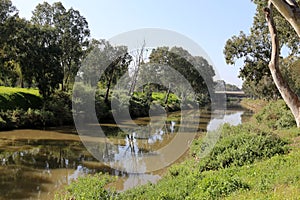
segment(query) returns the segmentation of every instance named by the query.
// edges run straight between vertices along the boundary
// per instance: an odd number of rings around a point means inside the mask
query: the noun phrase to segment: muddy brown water
[[[221,123],[228,122],[235,125],[239,124],[248,119],[251,113],[242,109],[234,109],[229,109],[221,116],[216,113],[213,114],[206,110],[200,110],[200,120],[195,123],[188,123],[188,126],[195,126],[197,132],[190,134],[184,134],[191,128],[182,123],[182,112],[177,112],[169,114],[163,122],[159,123],[159,115],[156,119],[159,129],[153,129],[153,133],[148,133],[141,138],[133,133],[122,133],[116,124],[112,124],[106,123],[100,124],[107,135],[110,135],[109,140],[114,148],[104,149],[103,156],[108,159],[107,162],[101,162],[93,157],[83,144],[81,140],[95,142],[106,145],[107,139],[86,136],[80,138],[77,134],[75,128],[69,127],[51,128],[47,130],[17,130],[0,132],[0,199],[6,200],[13,199],[53,199],[55,194],[61,190],[73,180],[79,177],[88,174],[93,174],[99,172],[107,172],[112,175],[116,175],[120,177],[117,182],[111,185],[121,191],[149,182],[156,183],[161,177],[162,172],[169,166],[184,156],[189,145],[195,136],[203,134],[205,130],[215,130]],[[145,117],[134,120],[137,125],[144,126],[150,123],[150,118]],[[128,168],[133,168],[144,173],[129,173]],[[129,126],[125,120],[120,126]],[[178,148],[180,145],[187,148]],[[132,141],[131,136],[135,138]],[[127,135],[130,135],[129,140]]]

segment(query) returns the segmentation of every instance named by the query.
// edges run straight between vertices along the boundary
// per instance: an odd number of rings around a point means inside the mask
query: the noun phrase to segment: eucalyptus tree
[[[205,96],[207,99],[209,95],[208,84],[213,84],[213,78],[215,75],[213,68],[206,59],[200,56],[193,56],[186,50],[180,47],[171,47],[173,48],[165,47],[159,47],[153,50],[150,55],[150,61],[156,69],[153,69],[155,72],[168,82],[171,87],[171,91],[176,89],[179,90],[182,99],[185,99],[189,94],[189,92],[195,92],[198,97]],[[176,77],[172,77],[168,76],[169,71],[165,68],[161,68],[160,65],[165,65],[170,67],[174,69],[188,81],[194,91],[187,91],[185,87],[181,88],[179,83],[182,82]]]
[[[238,36],[234,36],[227,41],[224,51],[226,62],[229,64],[236,64],[238,59],[243,59],[243,64],[241,67],[240,76],[246,80],[245,84],[249,85],[253,88],[258,88],[259,84],[263,87],[272,80],[272,85],[275,85],[281,95],[291,110],[295,118],[298,128],[300,125],[300,101],[296,94],[289,86],[287,81],[281,73],[288,70],[283,59],[283,47],[289,50],[287,52],[288,56],[284,59],[299,57],[300,51],[299,47],[300,43],[299,37],[300,35],[300,10],[297,2],[293,0],[276,0],[264,1],[254,0],[254,2],[257,6],[257,10],[254,19],[253,25],[248,36],[243,33]],[[272,9],[272,5],[275,5],[276,9]]]
[[[115,46],[111,45],[108,41],[101,39],[103,40],[92,40],[86,58],[83,60],[81,70],[80,68],[79,74],[81,74],[85,83],[95,87],[99,82],[99,85],[105,88],[106,90],[104,99],[107,104],[110,90],[112,86],[116,84],[119,78],[127,72],[128,72],[128,67],[131,61],[131,57],[128,53],[128,50],[126,46]]]
[[[63,78],[61,81],[62,90],[66,90],[71,87],[75,77],[80,65],[81,60],[83,59],[85,54],[85,50],[88,48],[90,32],[87,21],[84,16],[81,15],[79,11],[72,8],[66,9],[61,2],[56,2],[51,5],[46,2],[42,3],[43,4],[38,4],[33,12],[33,15],[31,19],[32,23],[46,27],[52,27],[55,34],[53,38],[54,42],[58,44],[61,50],[61,54],[59,57],[60,70],[61,70],[63,74]]]
[[[2,85],[6,85],[10,86],[14,84],[16,79],[17,79],[17,75],[16,71],[18,71],[19,67],[16,62],[11,59],[10,57],[12,53],[13,50],[11,42],[12,42],[13,34],[15,32],[15,28],[14,23],[18,17],[18,12],[15,6],[13,6],[11,1],[9,0],[0,0],[0,55],[0,84]]]
[[[61,50],[59,45],[53,39],[56,33],[54,27],[48,27],[36,25],[29,24],[23,36],[24,44],[19,48],[21,49],[20,64],[24,70],[26,77],[31,79],[38,88],[45,101],[46,101],[55,90],[59,88],[59,83],[61,82],[63,75],[60,69],[60,62]]]
[[[267,5],[264,9],[265,16],[269,30],[271,38],[272,48],[271,59],[268,65],[272,75],[274,81],[282,97],[291,111],[296,121],[297,127],[300,127],[300,100],[296,93],[291,88],[288,83],[283,77],[282,73],[279,67],[280,65],[280,49],[279,34],[280,34],[277,30],[276,23],[274,19],[273,4],[280,13],[289,23],[294,30],[298,37],[297,37],[299,42],[300,38],[300,8],[298,3],[294,0],[269,0]]]

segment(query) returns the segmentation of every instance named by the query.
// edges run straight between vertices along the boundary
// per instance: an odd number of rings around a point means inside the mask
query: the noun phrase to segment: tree
[[[167,77],[166,81],[169,82],[164,85],[173,86],[170,90],[174,89],[175,84],[168,84],[171,83],[177,83],[176,88],[180,90],[181,96],[183,100],[188,96],[188,92],[185,87],[180,89],[180,80],[178,80],[178,77],[172,77],[168,76],[169,70],[161,71],[161,69],[167,69],[165,68],[161,68],[160,65],[165,65],[173,68],[187,80],[197,95],[198,98],[207,97],[209,96],[208,85],[213,85],[213,78],[215,73],[211,65],[207,61],[207,60],[200,56],[193,56],[186,50],[180,47],[173,47],[169,49],[168,47],[159,47],[153,50],[150,55],[150,61],[156,69],[152,69],[156,72],[155,74],[160,75],[164,78]],[[170,87],[166,89],[169,91]],[[152,75],[155,73],[150,73]]]
[[[298,95],[296,96],[300,96],[300,59],[296,57],[292,57],[292,58],[282,60],[284,61],[280,64],[286,66],[285,68],[282,67],[280,68],[284,70],[282,72],[285,80],[287,80],[289,85],[293,91]]]
[[[262,35],[267,35],[267,40],[270,46],[268,51],[269,56],[261,57],[260,54],[251,54],[251,52],[255,52],[251,47],[256,42],[249,44],[245,43],[244,42],[241,49],[234,41],[230,40],[227,41],[224,52],[226,58],[226,62],[230,64],[234,64],[236,60],[234,59],[244,58],[244,61],[254,60],[253,65],[244,65],[244,69],[251,72],[256,69],[255,66],[263,61],[264,69],[268,69],[268,72],[280,94],[291,110],[295,118],[298,127],[300,126],[299,111],[299,105],[300,107],[299,99],[295,93],[288,85],[281,72],[286,69],[280,69],[280,66],[285,68],[280,62],[280,51],[283,47],[287,47],[290,51],[290,56],[294,56],[298,57],[300,53],[299,44],[300,44],[299,35],[300,17],[298,4],[292,0],[284,1],[286,0],[276,0],[264,1],[254,0],[254,3],[257,4],[257,12],[254,18],[254,21],[250,36],[253,36],[257,35],[261,37],[266,37]],[[263,30],[262,34],[256,34],[258,30]],[[277,9],[274,10],[270,7],[274,4]],[[272,3],[266,7],[268,2]],[[268,57],[268,62],[264,59]],[[253,77],[259,77],[258,75]],[[289,24],[286,23],[287,20]]]
[[[24,45],[22,48],[23,55],[20,59],[20,63],[27,77],[32,77],[32,79],[35,83],[44,99],[46,101],[55,90],[58,89],[60,83],[63,75],[60,69],[60,59],[61,51],[59,45],[53,39],[55,36],[55,29],[51,27],[44,27],[39,25],[35,25],[29,24],[26,31],[27,37],[24,37]]]
[[[18,17],[18,13],[17,8],[13,6],[11,1],[9,0],[0,0],[0,56],[0,84],[2,85],[13,86],[15,83],[18,77],[19,67],[17,63],[11,59],[12,52],[14,51],[14,48],[12,48],[12,41],[13,35],[16,30],[14,24]]]
[[[110,89],[113,85],[117,83],[117,81],[122,75],[128,71],[128,67],[131,61],[131,56],[128,54],[126,46],[112,46],[108,41],[104,40],[92,40],[88,53],[82,64],[81,71],[78,73],[82,74],[83,80],[88,84],[92,86],[96,86],[96,84],[100,81],[101,85],[106,88],[105,97],[105,102],[108,103],[108,100]]]
[[[226,42],[224,50],[225,59],[227,64],[239,64],[241,63],[239,76],[244,80],[243,89],[247,88],[252,95],[261,98],[271,99],[272,98],[277,99],[280,95],[272,79],[271,73],[268,66],[271,56],[271,45],[269,32],[264,15],[263,9],[267,3],[264,1],[254,1],[257,5],[257,11],[254,17],[253,24],[250,30],[249,36],[242,32],[237,36],[234,36]],[[300,41],[296,39],[297,37],[292,27],[286,25],[286,20],[276,12],[275,19],[281,38],[280,49],[283,47],[287,47],[290,51],[290,55],[299,55],[300,52],[298,46],[300,45]],[[243,62],[238,62],[241,58]]]
[[[141,65],[145,64],[144,59],[145,50],[147,53],[147,49],[145,49],[146,44],[144,40],[142,47],[141,48],[136,50],[135,55],[133,55],[133,59],[132,60],[133,64],[132,69],[133,73],[130,87],[128,95],[133,95],[136,86],[137,80],[141,66]]]
[[[57,36],[52,38],[58,44],[61,49],[62,53],[59,58],[61,69],[64,76],[61,82],[62,90],[67,90],[73,83],[81,61],[84,57],[85,51],[88,47],[89,41],[90,31],[88,27],[88,23],[84,17],[80,13],[80,12],[71,8],[67,11],[64,7],[61,2],[54,3],[51,5],[46,2],[42,4],[38,4],[33,12],[33,17],[32,15],[31,21],[35,24],[47,27],[53,27],[55,31],[55,36]]]
[[[296,122],[298,128],[300,125],[300,102],[299,98],[293,90],[291,90],[287,82],[283,78],[282,74],[279,67],[279,42],[277,29],[275,23],[273,16],[273,10],[272,5],[274,5],[277,9],[291,25],[294,29],[300,38],[300,10],[299,5],[295,1],[275,0],[269,0],[268,5],[264,10],[266,19],[269,29],[271,37],[272,45],[272,50],[271,59],[269,65],[270,70],[274,81],[281,95],[288,106],[291,110]]]

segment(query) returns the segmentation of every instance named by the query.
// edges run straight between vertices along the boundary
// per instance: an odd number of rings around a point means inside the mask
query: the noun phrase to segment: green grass
[[[166,97],[166,93],[162,92],[154,92],[153,91],[152,96],[153,101],[156,101],[164,103]],[[180,102],[179,98],[175,95],[176,94],[170,93],[168,99],[168,104],[171,103],[178,103]]]
[[[149,184],[132,189],[119,194],[101,190],[97,196],[106,197],[101,199],[132,200],[156,199],[161,200],[171,199],[170,200],[194,199],[201,200],[228,199],[232,200],[239,199],[268,199],[272,200],[291,199],[299,199],[300,195],[300,131],[291,125],[287,126],[265,126],[270,123],[274,118],[267,117],[275,114],[287,112],[284,105],[280,102],[275,102],[275,106],[267,105],[268,112],[264,109],[258,114],[261,118],[257,121],[257,114],[251,122],[236,126],[225,125],[222,130],[222,134],[214,149],[203,159],[198,159],[197,155],[203,148],[201,138],[194,141],[191,146],[190,151],[190,155],[184,162],[171,166],[168,170],[167,174],[156,184]],[[103,178],[93,179],[89,177],[80,179],[79,182],[72,184],[73,190],[69,190],[67,194],[67,198],[76,197],[75,189],[80,189],[85,181],[93,181],[88,185],[103,185],[103,181],[108,179],[104,176]],[[93,188],[86,186],[85,191],[93,191]],[[281,122],[289,121],[289,119],[276,119]],[[91,199],[94,199],[98,199],[94,195]],[[87,199],[83,195],[81,199]]]
[[[0,86],[0,95],[5,94],[12,94],[20,92],[30,94],[37,96],[40,96],[38,89],[28,88],[24,88],[8,87]]]
[[[300,195],[300,150],[299,148],[296,148],[287,155],[279,155],[265,161],[256,163],[252,165],[248,165],[241,168],[235,168],[237,176],[241,177],[242,181],[248,184],[250,188],[248,191],[240,191],[227,197],[226,199],[272,199],[276,200],[287,199],[299,199]]]
[[[0,110],[4,111],[9,110],[21,109],[26,110],[29,108],[36,109],[40,108],[42,103],[42,98],[40,95],[38,90],[36,89],[16,88],[0,86]]]
[[[150,184],[138,187],[119,194],[115,194],[103,199],[119,199],[123,200],[140,199],[171,199],[169,200],[194,199],[274,199],[284,199],[286,190],[291,192],[288,197],[292,199],[299,196],[300,178],[300,150],[289,146],[285,141],[273,134],[264,134],[260,131],[256,132],[247,125],[237,127],[229,126],[223,129],[222,137],[218,142],[215,149],[203,160],[198,160],[191,156],[182,163],[171,166],[165,176],[156,184]],[[94,181],[91,185],[104,183],[102,179],[84,178],[71,186],[75,188],[81,187],[83,180],[88,181]],[[191,153],[199,152],[202,140],[198,139],[192,144]],[[223,165],[225,161],[233,160],[233,164]],[[71,190],[67,197],[72,197]],[[214,166],[214,170],[210,170],[210,166]],[[87,192],[93,188],[86,188]]]

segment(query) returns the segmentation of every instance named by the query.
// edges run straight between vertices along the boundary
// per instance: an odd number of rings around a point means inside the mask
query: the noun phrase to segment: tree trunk
[[[289,5],[286,0],[270,0],[270,1],[282,15],[291,25],[294,29],[299,37],[300,37],[300,9],[298,5],[298,4],[293,6]]]
[[[112,80],[113,73],[112,73],[110,78],[109,79],[107,84],[107,88],[105,97],[104,101],[107,105],[108,103],[108,101],[110,89]]]
[[[171,83],[169,83],[169,85],[165,99],[164,103],[165,105],[166,108],[167,106],[168,100],[171,88]]]
[[[292,112],[293,115],[297,124],[297,127],[300,127],[300,101],[297,95],[292,91],[287,83],[284,79],[279,68],[279,43],[276,26],[272,15],[272,5],[269,1],[269,4],[268,8],[265,8],[265,14],[269,29],[270,34],[271,36],[272,48],[271,59],[269,64],[269,68],[274,81],[282,97]]]

